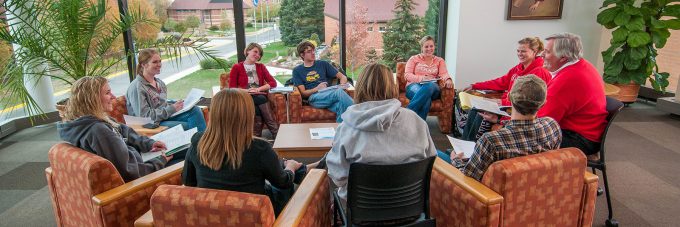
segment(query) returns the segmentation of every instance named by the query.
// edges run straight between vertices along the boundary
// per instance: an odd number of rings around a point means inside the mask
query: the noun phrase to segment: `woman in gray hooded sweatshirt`
[[[386,164],[398,164],[417,161],[436,155],[436,149],[429,132],[427,124],[413,111],[402,107],[398,97],[398,86],[394,80],[392,72],[387,66],[380,64],[369,64],[362,72],[357,83],[354,98],[355,105],[350,106],[342,115],[343,122],[338,126],[331,151],[326,155],[326,163],[328,170],[328,175],[339,188],[338,195],[345,201],[347,197],[347,186],[350,164],[355,163]]]
[[[71,93],[62,122],[57,123],[57,129],[61,139],[70,143],[75,146],[109,160],[115,167],[126,182],[133,180],[163,168],[172,156],[162,156],[143,163],[140,152],[150,152],[166,149],[165,144],[160,141],[156,141],[144,136],[140,136],[132,129],[123,124],[119,124],[110,118],[107,113],[113,110],[112,102],[115,98],[105,77],[92,77],[88,76],[80,79],[74,83],[71,89]]]

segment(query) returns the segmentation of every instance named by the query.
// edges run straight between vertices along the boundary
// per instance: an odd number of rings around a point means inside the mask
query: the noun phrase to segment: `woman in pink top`
[[[405,70],[405,79],[407,80],[406,91],[406,97],[411,101],[407,107],[417,113],[419,117],[425,120],[430,109],[432,100],[440,97],[440,89],[436,80],[445,80],[445,84],[446,88],[453,88],[453,81],[448,73],[444,59],[434,55],[435,47],[434,39],[430,36],[425,36],[420,40],[421,48],[421,54],[413,56],[408,60]]]

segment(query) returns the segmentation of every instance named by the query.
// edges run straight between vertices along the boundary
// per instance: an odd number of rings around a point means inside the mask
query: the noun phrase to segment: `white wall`
[[[455,87],[462,89],[472,83],[492,79],[503,75],[512,67],[517,64],[516,49],[517,41],[527,36],[537,36],[543,38],[556,33],[569,32],[581,35],[584,48],[584,57],[595,65],[599,65],[603,29],[596,21],[596,17],[603,0],[564,0],[562,19],[550,20],[506,20],[508,0],[450,0],[449,4],[447,26],[447,40],[445,57],[449,71],[455,75]]]

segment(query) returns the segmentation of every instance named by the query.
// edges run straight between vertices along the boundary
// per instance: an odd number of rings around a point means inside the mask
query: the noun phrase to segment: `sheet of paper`
[[[124,119],[126,125],[144,125],[148,123],[154,123],[154,122],[151,118],[139,117],[127,115],[123,115]]]
[[[280,93],[293,92],[294,87],[276,87],[271,89],[270,88],[270,92],[275,93]]]
[[[468,97],[470,102],[471,106],[477,109],[486,111],[494,113],[499,115],[506,116],[510,116],[507,112],[500,110],[499,106],[495,101],[491,101],[481,97],[471,95]]]
[[[184,108],[179,111],[175,112],[172,116],[173,117],[185,112],[189,110],[195,106],[197,102],[198,103],[205,92],[205,90],[198,89],[196,88],[192,88],[190,92],[188,93],[186,98],[184,100]]]
[[[352,86],[348,83],[344,84],[342,84],[330,86],[319,90],[318,92],[323,92],[332,90],[340,88],[342,89],[346,89],[351,87]]]
[[[418,82],[421,84],[433,82],[435,82],[441,79],[439,78],[434,78],[436,79],[424,80],[420,81],[422,82]]]
[[[447,137],[453,147],[453,151],[457,154],[463,152],[464,159],[465,158],[470,158],[471,156],[474,152],[475,142],[457,139],[447,135]]]
[[[335,129],[332,127],[328,127],[330,128],[312,128],[308,129],[310,130],[311,139],[315,140],[324,139],[333,139],[335,134]]]
[[[213,86],[212,89],[213,95],[211,96],[215,96],[220,90],[221,92],[220,86]]]
[[[150,138],[155,140],[165,142],[167,150],[163,151],[153,152],[141,153],[142,158],[145,162],[151,159],[155,158],[159,156],[165,151],[167,155],[171,155],[181,150],[185,149],[189,147],[191,142],[191,137],[197,132],[197,128],[193,128],[186,131],[184,131],[182,125],[178,125],[155,135]]]

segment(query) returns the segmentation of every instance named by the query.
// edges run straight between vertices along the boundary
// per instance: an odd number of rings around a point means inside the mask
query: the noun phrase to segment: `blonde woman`
[[[127,109],[129,115],[150,118],[161,125],[171,127],[181,124],[185,130],[196,127],[199,132],[205,131],[206,123],[201,110],[195,106],[190,110],[173,117],[172,115],[184,107],[183,100],[170,104],[167,100],[167,88],[164,82],[155,76],[160,73],[162,64],[160,55],[155,49],[146,49],[139,52],[138,57],[137,75],[128,88],[126,96],[127,100]]]
[[[293,193],[293,184],[295,173],[303,164],[293,160],[286,160],[283,164],[268,142],[264,140],[253,136],[253,127],[255,112],[252,99],[248,93],[241,89],[229,88],[219,92],[213,97],[210,108],[210,122],[205,132],[196,133],[193,137],[191,147],[187,153],[183,175],[183,183],[188,186],[237,191],[258,194],[269,195],[277,215],[281,211]]]
[[[138,135],[134,130],[123,124],[118,124],[106,114],[113,110],[112,102],[115,98],[105,77],[88,77],[80,79],[73,84],[63,121],[57,124],[57,129],[61,139],[70,143],[75,146],[109,160],[115,167],[126,182],[143,176],[163,168],[173,156],[163,156],[143,163],[140,152],[150,152],[166,149],[165,144],[160,141],[155,141],[147,137]]]
[[[331,151],[327,154],[325,162],[327,166],[329,176],[339,188],[339,196],[346,201],[349,168],[352,163],[392,164],[417,161],[436,155],[435,147],[430,135],[427,124],[415,112],[401,107],[401,103],[397,100],[398,94],[398,86],[394,80],[391,71],[387,66],[380,64],[369,64],[362,72],[356,85],[354,99],[355,105],[350,106],[342,116],[344,120],[337,128]]]
[[[405,79],[407,80],[406,89],[406,96],[410,101],[407,107],[415,112],[424,120],[425,120],[430,109],[432,100],[439,99],[441,91],[436,80],[443,80],[446,88],[453,88],[453,83],[451,77],[448,72],[444,59],[434,55],[435,49],[435,42],[433,37],[429,36],[425,36],[420,40],[421,50],[420,54],[410,57],[405,68]]]

